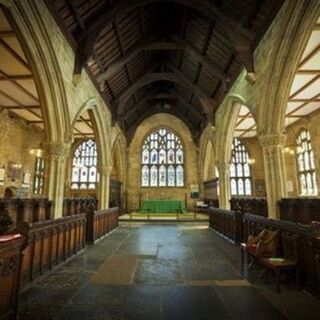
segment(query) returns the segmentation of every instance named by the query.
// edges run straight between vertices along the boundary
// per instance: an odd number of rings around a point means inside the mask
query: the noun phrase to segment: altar
[[[186,212],[183,202],[184,201],[178,200],[163,200],[149,199],[143,201],[142,206],[140,210],[140,212],[151,213],[181,213]]]

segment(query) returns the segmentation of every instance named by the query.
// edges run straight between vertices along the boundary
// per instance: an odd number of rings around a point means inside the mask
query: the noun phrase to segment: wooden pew
[[[21,222],[25,221],[31,223],[40,221],[51,220],[51,212],[52,202],[45,198],[35,198],[21,199],[23,198],[6,199],[2,198],[4,199],[0,199],[0,210],[8,210],[10,216],[13,220],[15,225],[19,224]]]
[[[20,269],[22,253],[22,249],[25,239],[20,234],[14,235],[0,236],[0,320],[15,320],[17,315],[18,297],[20,282]]]
[[[301,283],[311,290],[319,290],[320,272],[318,258],[320,254],[320,236],[319,229],[311,225],[305,225],[286,221],[270,219],[250,214],[246,214],[243,223],[243,238],[245,242],[249,235],[255,236],[261,232],[265,228],[271,230],[277,230],[279,233],[279,246],[277,254],[281,257],[283,254],[283,250],[286,243],[284,243],[285,239],[294,238],[297,242],[297,259],[299,266]]]
[[[27,245],[23,252],[23,256],[21,272],[21,281],[23,286],[31,282],[36,278],[64,261],[73,255],[85,248],[85,233],[86,221],[84,213],[79,215],[69,216],[58,219],[31,224],[29,230],[27,230]]]
[[[238,210],[244,215],[245,213],[249,213],[266,217],[268,216],[268,211],[267,202],[266,198],[233,198],[231,199],[230,200],[230,206],[232,211]]]
[[[118,207],[102,210],[96,211],[92,206],[91,210],[89,207],[86,213],[87,223],[87,243],[93,244],[107,234],[113,230],[118,227],[119,208]]]
[[[242,232],[242,221],[243,217],[241,213],[242,212],[220,209],[213,207],[209,207],[209,227],[215,230],[222,235],[233,242],[237,243],[241,242],[243,237]]]
[[[282,198],[278,203],[280,214],[280,219],[309,225],[313,221],[320,221],[320,198]]]

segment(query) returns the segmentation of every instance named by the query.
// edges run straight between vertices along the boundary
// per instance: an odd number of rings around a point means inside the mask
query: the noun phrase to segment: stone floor
[[[240,254],[239,249],[209,229],[205,223],[146,224],[140,223],[122,223],[120,227],[98,243],[33,285],[26,291],[21,294],[19,315],[21,320],[54,319],[80,320],[84,319],[97,320],[108,319],[112,320],[129,319],[145,320],[162,319],[186,320],[191,319],[288,319],[296,320],[319,319],[320,309],[320,301],[304,292],[286,286],[281,294],[275,293],[275,288],[254,277],[248,282],[240,276]]]

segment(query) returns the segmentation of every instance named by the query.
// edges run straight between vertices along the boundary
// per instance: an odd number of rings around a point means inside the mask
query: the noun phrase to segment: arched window
[[[179,138],[174,133],[167,129],[162,128],[155,131],[150,134],[145,141],[142,148],[142,154],[141,185],[144,187],[180,187],[184,186],[184,153],[182,144]]]
[[[36,156],[35,161],[34,173],[33,188],[33,193],[39,195],[43,194],[44,180],[45,168],[45,164],[44,159],[40,156]]]
[[[71,189],[95,189],[99,178],[97,167],[97,149],[95,141],[89,139],[80,144],[75,151],[72,164]]]
[[[230,171],[231,195],[252,195],[251,169],[249,162],[249,156],[244,145],[243,145],[239,139],[235,138],[234,137],[232,145],[232,153]]]
[[[299,179],[300,191],[301,195],[317,195],[317,188],[315,168],[314,161],[314,155],[311,144],[310,132],[306,130],[302,130],[299,135],[297,139],[297,162]]]

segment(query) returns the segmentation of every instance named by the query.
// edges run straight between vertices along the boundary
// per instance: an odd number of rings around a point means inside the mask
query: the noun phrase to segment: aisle
[[[84,319],[135,319],[139,320],[166,319],[178,320],[197,319],[284,319],[276,309],[251,285],[239,276],[239,249],[218,236],[203,223],[163,224],[163,225],[135,223],[125,224],[94,246],[89,248],[83,253],[58,270],[54,272],[22,294],[20,301],[20,320],[59,319],[77,320]]]

